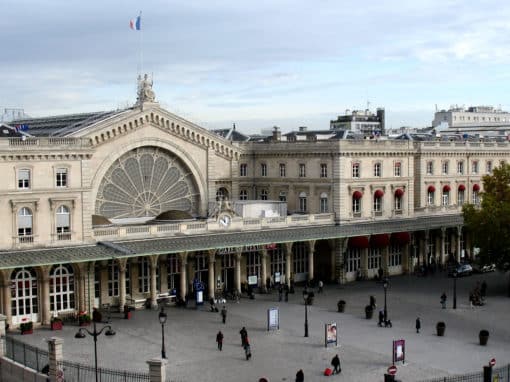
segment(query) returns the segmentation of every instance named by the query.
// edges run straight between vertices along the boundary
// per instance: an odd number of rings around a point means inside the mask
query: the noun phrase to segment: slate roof
[[[11,122],[10,125],[25,124],[29,126],[29,127],[26,133],[38,137],[64,137],[102,120],[118,114],[124,112],[124,110],[115,110],[117,111],[94,112],[45,117],[37,118],[18,119]]]

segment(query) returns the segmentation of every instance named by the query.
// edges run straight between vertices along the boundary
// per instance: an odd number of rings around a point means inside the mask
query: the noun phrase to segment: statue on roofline
[[[138,76],[137,102],[138,105],[144,102],[155,102],[155,94],[152,88],[153,84],[153,80],[149,78],[148,74],[143,75],[143,79],[141,75]]]

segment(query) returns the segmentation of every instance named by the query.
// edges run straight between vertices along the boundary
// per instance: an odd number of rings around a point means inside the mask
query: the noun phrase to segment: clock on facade
[[[221,227],[226,228],[230,226],[231,222],[232,219],[230,215],[226,213],[223,213],[218,216],[218,222]]]

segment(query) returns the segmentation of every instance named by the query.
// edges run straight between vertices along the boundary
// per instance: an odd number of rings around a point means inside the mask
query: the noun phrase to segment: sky
[[[23,108],[26,114],[35,117],[126,108],[136,102],[136,78],[139,73],[148,73],[153,76],[156,99],[164,108],[208,129],[229,128],[234,122],[239,131],[255,134],[277,125],[285,132],[306,126],[310,129],[329,129],[329,121],[349,110],[386,108],[387,128],[430,126],[436,109],[447,109],[453,105],[488,105],[510,110],[510,0],[479,0],[471,2],[452,0],[379,0],[217,0],[213,1],[195,0],[86,0],[3,0],[0,34],[2,56],[0,60],[0,108]],[[129,22],[142,11],[142,31],[132,31]]]

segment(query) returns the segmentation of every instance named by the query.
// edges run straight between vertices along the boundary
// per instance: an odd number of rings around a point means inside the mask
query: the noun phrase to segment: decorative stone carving
[[[137,104],[141,104],[145,102],[155,102],[155,94],[152,88],[153,84],[153,80],[148,78],[150,77],[146,73],[143,78],[140,74],[138,77]]]

